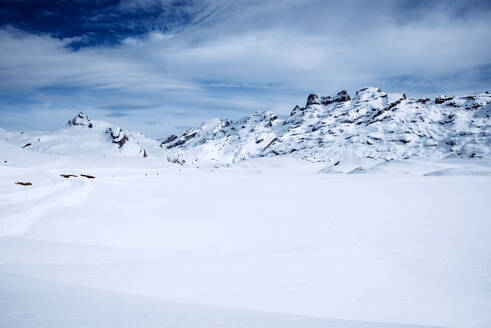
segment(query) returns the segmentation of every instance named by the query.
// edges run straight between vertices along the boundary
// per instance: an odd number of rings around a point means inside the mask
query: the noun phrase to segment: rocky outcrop
[[[126,133],[121,129],[116,127],[117,128],[111,128],[111,127],[106,130],[106,134],[108,134],[111,138],[112,143],[117,144],[118,144],[119,148],[122,148],[129,139]]]
[[[435,104],[442,104],[453,99],[453,97],[448,97],[444,95],[442,95],[436,98],[435,99]]]
[[[329,96],[325,96],[316,94],[310,94],[307,99],[306,106],[307,107],[313,105],[322,105],[326,106],[333,103],[338,102],[343,102],[351,100],[350,96],[348,95],[347,91],[343,90],[336,94],[338,95],[333,97]]]
[[[90,120],[87,115],[86,115],[82,112],[79,113],[72,119],[67,122],[68,127],[69,126],[82,126],[90,128],[93,128],[93,124]]]

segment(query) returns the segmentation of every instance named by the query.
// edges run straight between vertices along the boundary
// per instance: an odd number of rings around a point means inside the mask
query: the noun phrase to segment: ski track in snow
[[[43,216],[60,207],[74,207],[89,193],[91,187],[86,181],[78,180],[61,181],[59,176],[57,183],[53,177],[48,177],[48,181],[41,186],[36,186],[23,190],[12,192],[11,188],[7,189],[7,193],[0,195],[0,211],[2,215],[0,219],[0,237],[22,234],[34,223]]]

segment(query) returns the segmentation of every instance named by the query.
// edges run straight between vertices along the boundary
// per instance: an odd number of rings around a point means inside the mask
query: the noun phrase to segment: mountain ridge
[[[59,155],[82,155],[95,156],[118,155],[161,158],[173,163],[198,167],[203,166],[226,166],[252,158],[283,156],[335,166],[342,162],[357,160],[370,160],[374,163],[395,160],[420,159],[438,160],[448,158],[488,159],[491,152],[491,95],[487,92],[461,96],[450,96],[442,95],[435,98],[412,99],[401,93],[386,93],[378,88],[368,87],[358,91],[351,97],[344,89],[333,96],[318,94],[309,94],[304,106],[296,105],[289,114],[281,116],[269,111],[260,111],[234,121],[216,118],[208,121],[179,135],[172,135],[156,140],[137,132],[129,131],[103,121],[94,121],[83,113],[79,113],[65,124],[61,130],[45,133],[8,133],[0,129],[2,138],[22,148]]]
[[[440,96],[433,99],[429,98],[413,99],[409,98],[403,93],[385,93],[378,88],[370,87],[358,90],[353,98],[343,89],[334,96],[310,94],[304,107],[295,106],[288,117],[282,119],[272,112],[258,112],[235,121],[216,119],[193,129],[189,129],[180,135],[174,135],[161,139],[161,147],[179,156],[197,166],[205,164],[226,165],[251,158],[285,155],[293,156],[305,160],[336,163],[342,160],[358,158],[370,158],[378,160],[393,160],[425,157],[439,159],[450,157],[471,158],[487,157],[490,153],[491,137],[489,119],[491,112],[491,95],[487,92],[463,96]]]

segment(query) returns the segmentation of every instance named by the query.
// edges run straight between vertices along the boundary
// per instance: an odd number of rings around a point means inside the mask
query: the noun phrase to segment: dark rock
[[[78,113],[73,119],[68,121],[67,124],[70,126],[85,126],[89,128],[93,128],[93,125],[87,115],[86,115],[82,112]]]
[[[110,128],[109,127],[106,131],[106,134],[110,135],[111,139],[112,137],[112,142],[119,145],[119,148],[122,148],[123,146],[129,139],[125,132],[119,128],[114,128],[116,129]]]
[[[321,104],[319,100],[319,95],[315,94],[309,94],[308,99],[307,97],[306,107],[313,105],[319,105]]]
[[[297,104],[293,109],[290,114],[290,116],[292,116],[299,112],[304,110],[305,109],[299,106]]]
[[[424,104],[426,103],[432,100],[430,99],[432,98],[421,98],[419,99],[415,102]]]
[[[343,91],[338,92],[337,96],[335,98],[335,102],[341,102],[350,101],[351,99],[351,98],[348,94],[346,90],[341,90]]]
[[[61,177],[68,178],[73,177],[77,177],[77,175],[71,174],[60,174]]]
[[[167,146],[167,149],[169,149],[180,146],[184,144],[188,141],[198,136],[198,132],[194,131],[191,129],[189,130],[175,142]]]
[[[275,115],[272,116],[270,116],[268,121],[265,125],[265,127],[271,127],[273,126],[273,122],[279,118]]]
[[[15,184],[16,184],[24,186],[29,186],[33,184],[30,182],[15,182]]]
[[[275,138],[264,148],[263,147],[263,151],[264,151],[269,148],[272,144],[278,140],[279,139]]]
[[[440,97],[435,98],[435,104],[441,104],[445,102],[453,99],[453,97],[440,96]]]
[[[161,145],[169,143],[179,138],[177,137],[179,136],[173,135],[170,136],[164,139],[161,143]]]
[[[335,97],[327,96],[320,96],[317,94],[310,94],[307,99],[306,106],[307,107],[311,105],[322,105],[326,106],[333,103],[339,102],[343,102],[351,100],[350,96],[348,94],[345,90],[341,90],[343,91],[338,92],[336,96]]]
[[[20,148],[25,148],[30,146],[33,144],[30,143],[28,143],[23,146]]]
[[[80,176],[90,179],[95,179],[95,176],[90,175],[86,174],[80,174]]]

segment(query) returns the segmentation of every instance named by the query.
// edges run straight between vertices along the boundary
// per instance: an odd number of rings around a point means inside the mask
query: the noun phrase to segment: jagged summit
[[[343,102],[351,100],[350,96],[348,95],[347,91],[343,90],[336,94],[338,95],[333,97],[329,96],[314,94],[310,94],[307,99],[306,106],[307,107],[311,106],[312,105],[322,105],[326,106],[333,103],[338,102]]]
[[[435,98],[412,99],[401,93],[386,93],[378,88],[370,87],[359,90],[351,97],[344,89],[333,96],[316,94],[308,95],[305,106],[295,106],[289,114],[281,117],[270,111],[261,111],[234,121],[217,118],[206,122],[197,128],[190,128],[180,135],[172,135],[156,141],[137,133],[125,130],[106,122],[92,120],[81,112],[71,119],[64,128],[51,133],[34,135],[22,134],[16,137],[20,147],[57,154],[80,154],[91,155],[121,154],[133,156],[157,156],[196,166],[207,165],[222,166],[252,158],[280,156],[288,156],[314,162],[324,162],[329,165],[358,159],[378,161],[403,160],[413,158],[437,160],[447,158],[489,158],[491,153],[491,95],[487,92],[461,96],[442,95]]]
[[[76,116],[67,122],[67,125],[70,126],[85,126],[89,128],[93,128],[93,124],[87,115],[86,116],[83,112],[79,112]]]
[[[305,107],[295,106],[287,118],[281,119],[272,112],[259,112],[235,121],[215,120],[213,124],[207,123],[196,129],[190,129],[180,136],[174,135],[162,140],[161,147],[172,151],[196,165],[211,163],[218,165],[224,165],[250,158],[257,157],[284,155],[292,156],[312,161],[322,161],[336,163],[342,160],[357,158],[380,160],[407,159],[417,157],[436,159],[450,157],[465,157],[476,158],[489,156],[491,143],[489,118],[491,95],[484,93],[458,97],[440,96],[434,99],[426,98],[416,100],[409,98],[403,93],[386,93],[378,88],[370,87],[358,90],[353,98],[344,90],[333,96],[310,94],[307,98]]]

